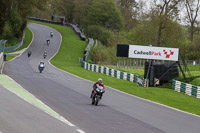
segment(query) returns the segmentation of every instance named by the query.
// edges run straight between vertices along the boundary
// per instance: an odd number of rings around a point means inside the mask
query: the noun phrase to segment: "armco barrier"
[[[77,25],[76,25],[69,23],[64,23],[56,21],[52,21],[50,20],[44,19],[33,17],[29,17],[28,19],[37,21],[49,23],[53,24],[57,24],[71,27],[80,38],[81,40],[85,41],[86,39],[85,35],[84,34]]]
[[[84,51],[84,57],[83,61],[87,61],[87,57],[88,58],[91,46],[93,46],[94,42],[93,38],[88,38],[88,44],[85,50]]]
[[[23,42],[23,39],[21,42],[15,45],[10,47],[6,47],[4,50],[5,54],[7,52],[11,52],[17,49],[22,46]],[[4,52],[2,51],[0,51],[0,52]]]
[[[79,26],[69,23],[69,25],[75,32],[76,33],[77,33],[81,40],[85,41],[86,39],[85,35],[84,34],[78,27]]]
[[[13,46],[4,48],[4,50],[4,52],[2,48],[1,50],[0,48],[0,52],[2,52],[6,53],[7,52],[11,52],[17,49],[22,46],[24,41],[25,35],[24,33],[21,41],[22,42],[20,42],[17,44]]]
[[[145,79],[135,74],[131,74],[129,73],[123,72],[110,68],[106,67],[93,64],[85,62],[84,60],[82,63],[82,67],[85,69],[92,71],[97,72],[111,76],[119,79],[128,80],[128,81],[136,83],[141,86],[146,87],[145,80]]]
[[[3,52],[0,52],[0,72],[1,72],[2,67],[4,59],[4,55]],[[1,74],[2,73],[0,73],[0,74]]]
[[[196,86],[182,82],[181,81],[173,80],[172,83],[172,88],[174,91],[181,92],[190,96],[197,97],[195,98],[200,98],[200,87],[198,86]]]

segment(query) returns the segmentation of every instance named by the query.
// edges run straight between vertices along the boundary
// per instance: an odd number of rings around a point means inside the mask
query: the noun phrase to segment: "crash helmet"
[[[98,80],[98,84],[102,84],[102,79],[100,77]]]

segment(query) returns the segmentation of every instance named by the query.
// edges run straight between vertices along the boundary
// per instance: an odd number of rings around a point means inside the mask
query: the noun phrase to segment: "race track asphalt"
[[[67,132],[72,133],[78,133],[74,127],[71,127],[62,122],[58,120],[41,110],[30,104],[0,85],[0,133],[63,133],[67,131]]]
[[[106,92],[102,100],[100,101],[99,106],[91,106],[91,100],[89,97],[93,83],[57,69],[48,62],[48,59],[54,55],[58,50],[60,46],[61,37],[59,33],[51,28],[37,24],[30,23],[29,27],[34,34],[34,40],[28,50],[14,60],[7,62],[5,65],[3,73],[11,77],[24,88],[34,95],[58,113],[74,124],[87,133],[161,133],[165,132],[172,133],[199,133],[200,129],[200,117],[182,112],[144,100],[115,90],[109,87],[106,87]],[[44,73],[40,74],[37,67],[40,61],[45,61],[45,68]],[[43,54],[46,50],[48,54],[47,59],[43,60]],[[46,42],[47,37],[50,38],[51,44],[47,47]],[[48,37],[51,30],[55,33],[53,38]],[[32,50],[32,54],[30,58],[27,57],[27,51]]]

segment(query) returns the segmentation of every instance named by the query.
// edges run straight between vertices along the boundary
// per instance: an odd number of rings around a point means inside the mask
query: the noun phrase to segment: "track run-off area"
[[[12,95],[12,98],[19,99],[10,105],[13,109],[18,108],[18,110],[23,109],[23,110],[10,112],[13,114],[13,118],[7,119],[0,114],[0,132],[4,133],[20,132],[25,133],[28,129],[32,132],[64,132],[71,133],[75,132],[98,133],[165,133],[163,132],[172,133],[199,133],[200,129],[200,117],[174,109],[130,95],[106,86],[106,92],[99,104],[99,106],[91,106],[91,99],[89,98],[93,82],[83,79],[58,69],[49,63],[49,61],[59,50],[62,38],[60,34],[55,30],[49,27],[37,24],[31,23],[28,26],[33,33],[34,37],[31,44],[27,50],[15,59],[5,63],[3,73],[7,75],[11,78],[23,88],[47,107],[53,110],[67,121],[72,124],[71,126],[43,112],[37,108],[16,97],[13,93],[2,92],[6,90],[4,87],[0,87],[0,91],[6,95]],[[41,61],[45,61],[45,69],[43,73],[38,73],[38,66]],[[17,122],[16,116],[19,121],[21,117],[21,124],[13,124],[15,123],[8,124],[9,121],[13,121],[14,115]],[[54,37],[51,39],[49,35],[50,31],[54,31]],[[43,55],[44,51],[47,51],[47,58],[43,60]],[[32,54],[30,58],[26,57],[29,50],[31,50]],[[48,47],[46,43],[47,38],[50,38],[50,44]],[[22,123],[26,124],[25,128],[18,128]],[[42,125],[44,123],[52,128],[51,129],[47,126]],[[5,127],[12,129],[8,131]],[[22,111],[25,112],[23,116]],[[55,128],[50,126],[52,124]],[[31,127],[33,124],[35,127]]]

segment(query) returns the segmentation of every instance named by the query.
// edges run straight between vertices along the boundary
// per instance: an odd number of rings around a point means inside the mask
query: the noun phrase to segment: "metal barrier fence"
[[[125,58],[123,59],[119,59],[117,62],[116,67],[119,68],[123,68],[138,69],[144,69],[145,65],[145,62],[149,60],[143,59],[131,59]],[[200,71],[200,61],[194,60],[185,60],[190,71]],[[169,62],[173,62],[171,61],[167,61],[157,60],[153,60],[153,62],[162,62],[160,63]],[[185,70],[184,67],[183,63],[181,62],[180,62],[183,69],[184,70]],[[111,63],[110,65],[112,65]]]
[[[49,23],[53,24],[66,25],[68,25],[66,23],[62,24],[64,23],[57,21],[53,21],[45,19],[38,18],[34,17],[28,17],[28,19],[37,21]]]
[[[94,41],[93,38],[88,38],[88,44],[85,50],[84,51],[84,57],[83,61],[87,61],[91,47],[94,45]]]
[[[143,78],[135,74],[127,73],[128,72],[123,72],[110,68],[106,67],[93,64],[85,62],[84,60],[82,63],[82,67],[87,70],[94,71],[92,72],[97,72],[107,75],[114,77],[118,79],[128,80],[128,81],[136,83],[141,86],[146,87],[146,80]]]
[[[78,29],[78,25],[76,25],[69,23],[69,25],[75,32],[80,38],[83,42],[84,40],[85,42],[86,38],[84,34],[80,29],[79,27]]]
[[[76,25],[69,23],[64,23],[66,22],[62,23],[64,22],[53,21],[45,19],[38,18],[34,17],[29,17],[28,19],[37,21],[49,23],[53,24],[57,24],[71,27],[80,38],[81,40],[85,41],[86,39],[85,35],[84,34],[77,25]]]
[[[181,81],[173,80],[172,83],[172,89],[175,91],[183,93],[188,95],[191,96],[198,98],[200,98],[200,87],[198,86],[196,86],[182,82]]]
[[[4,56],[3,52],[0,52],[0,73],[1,75],[1,71],[4,60]]]
[[[6,47],[4,50],[5,54],[7,52],[11,52],[17,49],[23,45],[23,39],[21,42],[15,45],[10,47]],[[2,51],[1,50],[1,52],[2,52]]]

